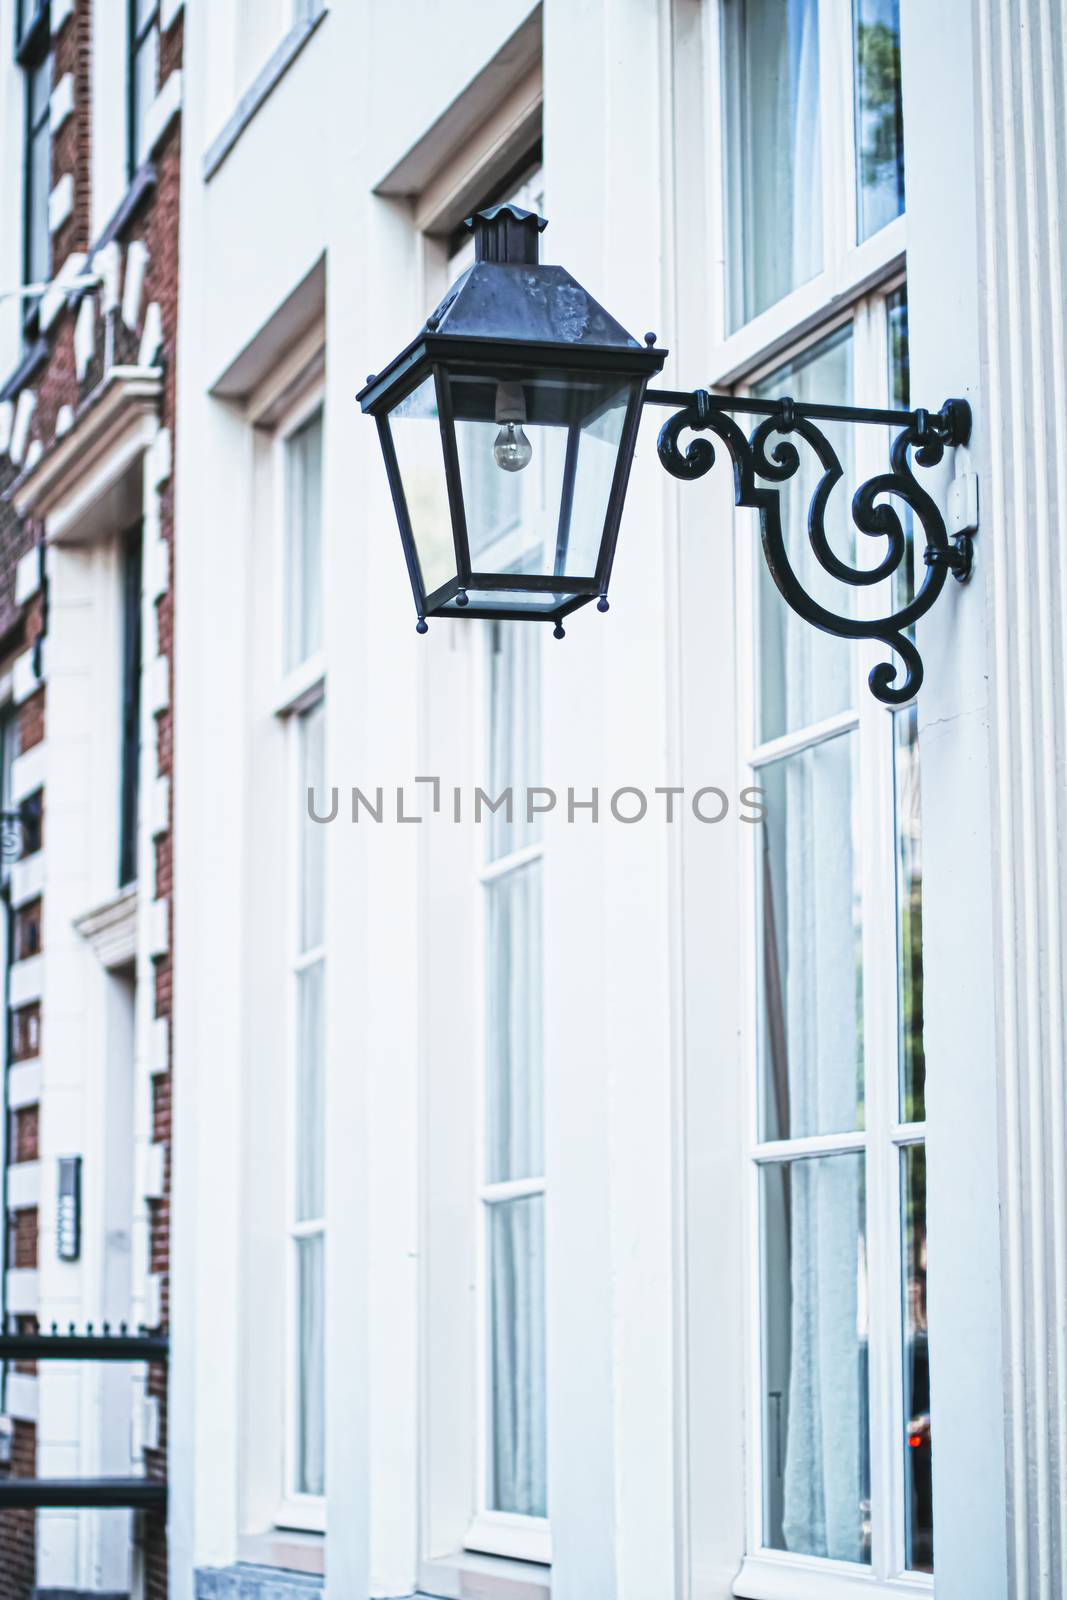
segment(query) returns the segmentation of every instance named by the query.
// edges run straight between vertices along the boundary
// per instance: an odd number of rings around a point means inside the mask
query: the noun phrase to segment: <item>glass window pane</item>
[[[28,282],[35,283],[47,282],[50,277],[51,247],[48,214],[48,203],[51,184],[51,147],[49,126],[47,122],[32,138],[29,165],[26,225],[27,233],[26,273]]]
[[[904,158],[900,58],[900,27],[899,0],[853,0],[854,46],[855,120],[858,232],[862,242],[904,211]]]
[[[472,570],[497,574],[512,572],[594,578],[632,385],[598,379],[578,372],[545,370],[526,373],[519,384],[503,373],[499,381],[476,375],[453,377],[451,388]],[[511,460],[520,446],[528,455],[525,466],[507,471],[497,459]]]
[[[930,1391],[926,1286],[927,1274],[926,1225],[926,1154],[923,1144],[905,1147],[901,1153],[901,1176],[904,1279],[903,1327],[904,1331],[904,1368],[906,1567],[911,1570],[933,1572],[933,1552]]]
[[[773,1140],[853,1130],[863,1126],[864,1104],[862,1009],[862,914],[860,894],[857,801],[858,735],[849,733],[767,766],[758,773],[766,805],[758,867],[760,1020],[759,1028],[760,1138]]]
[[[858,1563],[870,1561],[870,1471],[864,1157],[850,1153],[763,1166],[760,1171],[762,1300],[763,1544],[770,1548]]]
[[[542,996],[542,881],[539,861],[488,883],[488,1042],[488,1124],[487,1179],[492,1182],[539,1176],[543,1171]]]
[[[39,64],[31,69],[28,76],[30,127],[36,129],[47,117],[52,84],[52,57],[49,53]]]
[[[449,510],[435,386],[432,378],[428,378],[392,410],[389,421],[424,589],[429,595],[457,575],[451,519]]]
[[[322,560],[322,490],[323,422],[321,410],[286,439],[286,555],[287,601],[285,667],[290,669],[314,655],[322,646],[322,613],[323,591]]]
[[[325,837],[326,822],[315,822],[308,813],[308,790],[313,790],[315,815],[322,817],[329,815],[330,808],[325,779],[325,703],[321,701],[299,719],[300,759],[299,815],[300,819],[299,908],[299,951],[303,952],[319,947],[324,941]]]
[[[541,783],[541,666],[543,631],[537,627],[514,626],[506,622],[488,624],[489,672],[490,676],[488,793],[493,800],[510,786],[513,795],[512,818],[509,822],[505,806],[489,815],[488,859],[494,860],[541,838],[542,824],[540,813],[527,821],[524,791]]]
[[[903,1122],[925,1121],[925,1073],[923,991],[923,933],[920,769],[917,712],[914,705],[894,715],[897,888],[900,1097],[900,1117]]]
[[[296,1220],[301,1222],[321,1219],[324,1213],[324,987],[325,967],[321,960],[297,973],[297,1006],[296,1203]]]
[[[491,1432],[487,1505],[491,1510],[543,1517],[547,1515],[545,1356],[545,1306],[544,1199],[540,1195],[488,1206],[490,1390]]]
[[[147,116],[156,96],[158,76],[158,29],[153,27],[135,51],[131,65],[132,79],[132,154],[134,171],[148,157],[146,130]]]
[[[323,1495],[325,1486],[324,1461],[324,1350],[323,1327],[324,1288],[324,1237],[318,1234],[296,1239],[296,1368],[295,1379],[296,1403],[293,1487],[298,1494]]]
[[[786,605],[759,554],[756,599],[760,689],[757,708],[757,738],[764,742],[847,709],[854,701],[855,645],[810,626]],[[800,469],[781,487],[780,500],[786,548],[790,563],[807,593],[836,614],[850,615],[855,592],[822,569],[809,544],[807,523],[809,504],[823,471],[811,448],[795,434],[790,436],[801,457]],[[852,329],[849,325],[773,373],[755,388],[757,396],[852,404]],[[855,539],[851,516],[852,430],[842,425],[821,424],[843,467],[844,479],[830,494],[825,521],[828,541],[839,558],[855,563]]]
[[[818,0],[729,0],[724,10],[724,60],[727,65],[726,103],[727,199],[732,256],[728,263],[730,329],[737,328],[816,275],[822,268],[822,203]]]

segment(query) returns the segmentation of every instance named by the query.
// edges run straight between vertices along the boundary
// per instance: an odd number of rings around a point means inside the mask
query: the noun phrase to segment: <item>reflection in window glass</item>
[[[323,422],[321,409],[285,440],[286,479],[286,564],[287,570],[286,669],[292,669],[321,649],[323,604],[322,499]]]
[[[854,693],[854,645],[813,627],[786,606],[760,555],[758,558],[757,613],[760,691],[757,701],[758,741],[767,741],[850,708]],[[779,498],[788,559],[806,593],[835,613],[848,615],[853,602],[853,591],[829,575],[819,564],[808,541],[807,520],[810,501],[823,471],[811,448],[795,435],[790,438],[802,457],[799,471],[782,486]],[[847,325],[762,380],[753,390],[759,398],[776,398],[787,394],[798,400],[852,404],[852,326]],[[855,541],[849,506],[852,465],[852,430],[841,425],[821,424],[841,463],[847,481],[831,494],[824,521],[831,547],[841,559],[855,563]]]
[[[864,1161],[858,1152],[763,1165],[760,1173],[762,1321],[763,1546],[860,1564],[870,1560],[870,1499],[868,1389],[868,1333]]]
[[[862,1013],[862,929],[856,808],[858,739],[854,732],[822,743],[760,770],[766,813],[761,827],[759,964],[761,1004],[759,1040],[761,1139],[767,1141],[854,1130],[863,1126],[864,1104]]]
[[[904,1123],[925,1121],[925,1060],[923,1026],[923,917],[922,894],[921,799],[917,709],[912,706],[894,715],[895,753],[900,1090],[900,1118]]]
[[[536,1177],[543,1172],[542,993],[541,863],[537,861],[504,877],[490,895],[488,935],[490,992],[488,998],[488,1180],[494,1182]]]
[[[322,1495],[324,1491],[324,1351],[323,1347],[325,1187],[325,954],[324,949],[325,827],[310,820],[307,809],[308,790],[313,789],[317,814],[324,815],[325,743],[325,704],[321,700],[296,719],[298,853],[292,943],[293,1020],[290,1050],[292,1151],[289,1196],[292,1297],[290,1336],[294,1372],[290,1395],[290,1489],[297,1494]]]
[[[857,209],[860,241],[868,238],[904,211],[904,159],[900,59],[900,31],[899,0],[853,0]]]
[[[903,1289],[904,1373],[906,1562],[907,1569],[933,1572],[933,1548],[930,1391],[927,1314],[926,1177],[926,1150],[921,1144],[905,1147],[901,1153],[902,1236],[904,1267]]]
[[[489,1209],[490,1371],[492,1421],[490,1503],[495,1510],[539,1517],[547,1516],[545,1396],[544,1199],[538,1196],[496,1204]]]
[[[547,1420],[545,1386],[545,1297],[543,1084],[543,870],[541,860],[516,853],[540,841],[540,827],[526,823],[522,808],[523,790],[539,781],[541,742],[541,630],[510,623],[485,624],[488,672],[487,741],[489,792],[494,799],[510,786],[518,801],[510,824],[503,807],[487,819],[486,934],[485,1150],[481,1196],[486,1229],[487,1384],[488,1388],[486,1506],[491,1511],[541,1517],[547,1514]],[[519,1180],[536,1192],[518,1198],[508,1186]]]
[[[724,59],[728,68],[726,91],[726,136],[729,233],[735,243],[729,285],[731,329],[736,329],[818,273],[823,266],[819,39],[819,0],[729,0],[724,9]]]
[[[51,187],[51,144],[49,109],[52,80],[52,57],[50,53],[27,72],[28,114],[27,136],[29,144],[26,167],[27,189],[24,214],[24,276],[27,283],[46,283],[50,277],[51,241],[48,217],[48,204]]]
[[[389,413],[389,423],[424,591],[428,596],[456,577],[457,567],[448,499],[436,390],[432,375],[400,402]]]

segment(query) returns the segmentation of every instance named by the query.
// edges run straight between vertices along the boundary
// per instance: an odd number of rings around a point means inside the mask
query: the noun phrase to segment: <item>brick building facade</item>
[[[18,857],[3,868],[8,927],[3,1159],[5,1220],[2,1311],[8,1332],[89,1327],[166,1329],[169,1315],[170,1111],[171,678],[173,486],[183,30],[182,0],[0,0],[0,138],[5,142],[3,215],[23,220],[0,244],[0,720],[4,808],[21,815],[8,831]],[[0,1364],[0,1412],[11,1461],[0,1469],[0,1598],[25,1600],[39,1590],[157,1595],[166,1593],[166,1538],[163,1512],[61,1508],[38,1511],[2,1507],[5,1478],[165,1478],[167,1395],[165,1366],[43,1361]]]

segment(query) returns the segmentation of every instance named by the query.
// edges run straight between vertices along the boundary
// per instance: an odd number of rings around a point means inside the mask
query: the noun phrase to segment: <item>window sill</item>
[[[34,378],[47,361],[49,353],[49,345],[47,339],[39,338],[28,347],[15,370],[0,390],[0,402],[15,398],[23,386]]]
[[[325,1539],[321,1533],[309,1533],[275,1528],[256,1535],[244,1535],[239,1539],[238,1552],[239,1561],[261,1567],[270,1567],[317,1576],[325,1576]]]
[[[151,161],[145,161],[137,170],[131,179],[124,197],[106,225],[92,249],[90,259],[113,240],[121,236],[156,185],[157,175],[155,167]]]
[[[438,1597],[442,1600],[551,1600],[551,1570],[549,1566],[460,1551],[451,1555],[420,1562],[417,1576],[418,1596]]]
[[[327,13],[325,0],[321,0],[316,13],[297,22],[286,35],[240,99],[236,108],[207,150],[203,159],[203,180],[208,183],[221,166],[255,116],[323,20]]]
[[[733,1586],[733,1593],[737,1600],[876,1600],[880,1596],[910,1597],[914,1600],[934,1596],[933,1578],[922,1573],[904,1575],[894,1579],[881,1579],[857,1566],[847,1563],[761,1551],[756,1555],[746,1557]]]

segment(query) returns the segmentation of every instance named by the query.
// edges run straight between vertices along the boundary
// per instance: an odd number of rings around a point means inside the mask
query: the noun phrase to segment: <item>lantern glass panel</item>
[[[499,575],[510,573],[592,580],[596,575],[613,482],[634,382],[630,379],[566,370],[541,370],[493,374],[453,373],[450,384],[472,572]],[[531,448],[528,464],[510,472],[499,464],[497,445],[510,426]],[[543,595],[536,598],[536,609],[544,609],[554,597]],[[517,596],[504,597],[497,591],[498,604],[514,604]]]
[[[401,401],[389,413],[389,422],[424,589],[428,595],[456,577],[457,573],[435,385],[431,375]]]

